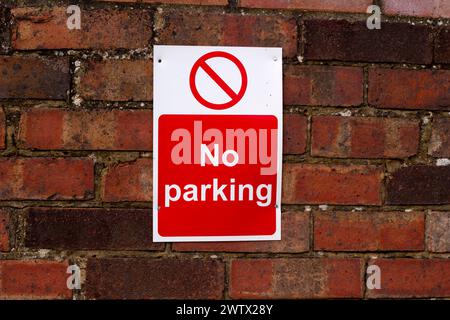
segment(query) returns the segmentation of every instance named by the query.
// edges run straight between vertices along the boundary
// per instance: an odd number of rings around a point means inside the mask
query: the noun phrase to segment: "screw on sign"
[[[281,236],[281,218],[280,203],[281,193],[282,73],[281,48],[261,48],[182,46],[155,46],[155,60],[163,63],[154,63],[154,106],[153,235],[154,241],[220,241],[279,240]]]
[[[240,101],[245,93],[247,86],[247,74],[245,68],[242,64],[236,57],[229,53],[220,51],[215,51],[206,54],[196,61],[190,73],[190,79],[189,77],[191,91],[196,99],[203,105],[212,109],[226,109],[231,107]],[[198,91],[196,83],[196,76],[199,69],[203,69],[231,99],[229,102],[218,104],[210,102],[203,98]],[[240,90],[236,93],[208,64],[208,60],[219,57],[227,59],[234,63],[238,69],[241,76],[241,85]]]

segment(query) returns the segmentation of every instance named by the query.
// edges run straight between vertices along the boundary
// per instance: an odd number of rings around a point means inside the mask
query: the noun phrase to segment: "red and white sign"
[[[154,89],[153,234],[154,241],[227,241],[280,240],[281,232],[282,104],[282,48],[174,46],[154,46]]]

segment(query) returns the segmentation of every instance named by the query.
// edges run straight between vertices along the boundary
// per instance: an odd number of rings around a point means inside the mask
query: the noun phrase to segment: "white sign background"
[[[250,47],[192,46],[177,46],[155,45],[154,50],[153,81],[153,208],[153,241],[158,242],[213,241],[240,241],[281,240],[281,187],[282,165],[282,118],[282,48]],[[278,121],[278,148],[276,210],[276,232],[269,236],[231,236],[167,237],[160,236],[158,230],[158,117],[164,114],[240,115],[274,115]],[[242,62],[247,73],[248,83],[245,94],[237,104],[227,109],[219,110],[210,109],[200,104],[192,94],[189,83],[189,78],[192,67],[199,58],[212,51],[222,51],[232,54]],[[240,89],[241,77],[235,66],[228,60],[214,57],[207,62],[236,93]],[[231,100],[216,83],[207,76],[203,76],[199,69],[196,79],[197,87],[204,98],[213,103],[222,103]]]

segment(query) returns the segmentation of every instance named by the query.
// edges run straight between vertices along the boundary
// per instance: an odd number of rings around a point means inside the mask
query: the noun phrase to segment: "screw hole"
[[[160,59],[158,59],[158,63],[161,63],[163,61]]]

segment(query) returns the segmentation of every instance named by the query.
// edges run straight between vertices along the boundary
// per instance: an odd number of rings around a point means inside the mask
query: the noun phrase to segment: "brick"
[[[314,11],[346,12],[366,13],[367,7],[372,4],[373,0],[346,0],[348,1],[334,0],[319,1],[313,0],[279,0],[275,1],[271,0],[239,0],[239,7],[257,8],[278,9],[294,9]]]
[[[415,204],[419,205],[426,204],[450,204],[450,194],[448,186],[450,185],[450,166],[444,166],[438,167],[423,165],[414,165],[416,166],[404,167],[399,169],[391,174],[387,184],[387,189],[386,200],[387,204],[398,205],[410,205]]]
[[[434,118],[432,125],[432,133],[428,153],[433,156],[438,157],[450,157],[450,118]]]
[[[167,258],[158,259],[142,258],[106,258],[102,259],[89,259],[87,265],[86,294],[87,298],[106,299],[218,299],[223,298],[224,282],[224,263],[218,260],[208,259],[189,259]]]
[[[85,64],[81,73],[80,78],[79,90],[82,97],[87,100],[129,101],[151,101],[153,88],[152,79],[152,60],[147,59],[145,60],[117,60],[89,61]]]
[[[0,209],[0,252],[5,252],[10,250],[10,239],[9,232],[10,224],[10,220],[8,211],[4,209]]]
[[[435,58],[435,62],[439,63],[450,64],[450,28],[444,28],[446,29],[441,29],[436,38]]]
[[[277,258],[273,259],[235,259],[231,261],[230,282],[230,296],[235,299],[249,298],[258,299],[294,299],[317,298],[358,298],[362,296],[362,273],[363,261],[359,259],[340,259],[326,258],[316,259],[312,258],[300,259],[296,258],[288,259]]]
[[[4,7],[0,7],[0,54],[7,53],[9,52],[10,46],[9,22],[8,15],[9,14],[8,9]]]
[[[57,262],[59,261],[32,260],[28,261],[8,260],[1,260],[0,263],[0,294],[0,299],[71,299],[72,295],[71,291],[67,287],[66,282],[69,275],[66,273],[68,265],[67,261]]]
[[[284,95],[284,104],[289,105],[303,105],[342,106],[357,106],[363,103],[363,69],[355,67],[314,66],[286,66],[284,72],[284,81],[283,85]]]
[[[104,201],[112,202],[121,201],[152,201],[152,160],[147,158],[140,158],[133,162],[122,163],[114,166],[108,167],[103,177],[102,182],[103,188],[102,197]]]
[[[140,0],[114,0],[114,2],[121,2],[134,3],[138,2],[147,3],[168,4],[172,4],[193,5],[222,5],[224,6],[228,5],[228,0]],[[109,2],[112,0],[96,0],[99,1]]]
[[[276,15],[264,15],[248,14],[244,15],[238,14],[205,12],[201,11],[162,10],[158,15],[156,22],[158,37],[157,41],[162,44],[169,45],[198,45],[221,46],[246,46],[269,47],[283,47],[283,55],[286,57],[294,57],[297,53],[297,26],[295,18]]]
[[[427,236],[427,247],[429,251],[434,252],[450,252],[450,212],[430,212],[427,217],[427,228],[426,232]]]
[[[423,212],[318,212],[314,214],[314,249],[328,251],[420,251],[424,249],[425,218]]]
[[[309,251],[309,213],[289,211],[291,212],[282,212],[282,237],[281,241],[227,242],[197,242],[191,243],[187,242],[183,243],[174,243],[172,246],[173,250],[178,251],[201,251],[224,252],[284,252],[289,253]]]
[[[133,150],[152,151],[152,112],[148,110],[83,110],[75,111],[60,109],[34,108],[23,112],[21,117],[18,144],[20,148],[48,150],[57,149],[80,150]]]
[[[94,164],[91,159],[79,158],[5,158],[0,160],[0,199],[3,200],[68,200],[89,199],[93,197],[94,191]]]
[[[340,165],[335,165],[329,166],[320,164],[316,165],[304,164],[284,164],[283,173],[283,193],[282,202],[285,204],[340,204],[381,205],[381,187],[383,176],[383,171],[381,167],[374,166],[352,165],[348,166]]]
[[[418,150],[420,135],[419,120],[396,118],[356,117],[328,116],[314,116],[312,122],[312,155],[316,156],[346,158],[403,158],[412,156],[416,154]]]
[[[369,264],[375,264],[381,268],[381,289],[367,290],[367,296],[370,298],[420,298],[443,297],[450,297],[450,260],[446,259],[378,259],[369,261]]]
[[[366,21],[351,22],[343,20],[306,20],[304,24],[305,36],[305,46],[304,55],[307,60],[329,60],[375,62],[386,62],[405,63],[428,64],[432,63],[433,55],[433,30],[431,26],[414,25],[400,22],[383,22],[381,30],[367,30]]]
[[[284,114],[283,123],[283,154],[302,154],[306,152],[307,136],[307,132],[308,126],[307,121],[307,117],[302,115],[296,114]]]
[[[450,3],[445,0],[411,0],[407,1],[389,0],[383,0],[383,13],[390,15],[399,15],[416,16],[433,17],[437,17],[450,18]]]
[[[69,61],[67,57],[48,57],[0,56],[0,99],[54,99],[59,100],[66,99],[68,91],[70,87]]]
[[[5,115],[2,109],[0,107],[0,149],[5,149],[6,145],[6,122]]]
[[[442,110],[450,110],[450,80],[450,70],[417,70],[370,68],[369,71],[369,103],[374,106],[379,108],[410,109],[415,110],[419,109]]]
[[[67,7],[54,7],[45,9],[30,7],[26,8],[22,7],[12,9],[13,24],[12,43],[13,48],[21,50],[48,49],[111,49],[124,48],[131,49],[148,47],[152,34],[152,15],[150,11],[137,9],[131,10],[103,9],[93,9],[83,8],[81,12],[81,29],[74,29],[70,30],[67,26],[67,21],[70,15],[66,13]]]
[[[164,243],[152,243],[152,225],[150,209],[128,209],[62,208],[30,208],[27,212],[26,218],[27,224],[26,231],[25,246],[31,248],[41,248],[61,250],[164,250]]]

